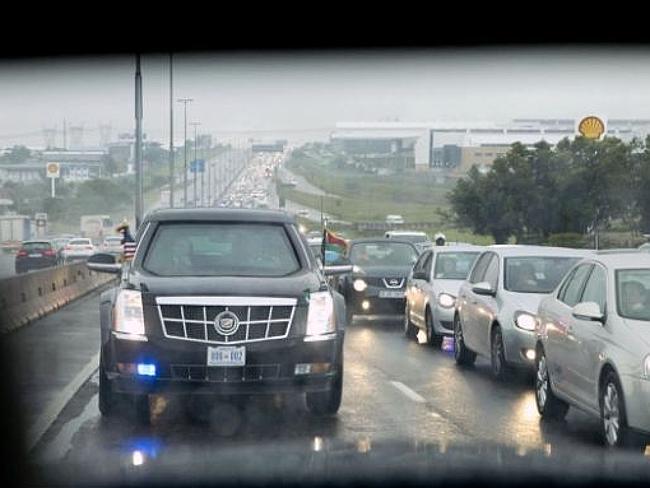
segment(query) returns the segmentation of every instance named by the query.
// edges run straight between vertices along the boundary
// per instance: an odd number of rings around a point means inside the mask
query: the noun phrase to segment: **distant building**
[[[61,178],[66,181],[85,181],[100,178],[103,176],[104,157],[109,153],[103,150],[93,150],[91,151],[44,151],[41,155],[43,162],[56,162],[60,164],[61,170]]]
[[[27,183],[44,180],[46,176],[45,164],[39,161],[31,161],[20,164],[0,164],[0,183],[10,182]]]
[[[489,167],[498,156],[506,153],[515,141],[529,147],[541,141],[554,145],[563,139],[575,137],[577,124],[575,119],[516,119],[507,124],[479,123],[440,123],[367,122],[337,123],[335,131],[330,134],[330,143],[342,150],[354,164],[383,168],[387,167],[395,169],[410,168],[420,171],[434,171],[452,176],[466,173],[473,164],[485,169]],[[650,119],[611,119],[606,121],[608,136],[613,136],[627,142],[636,137],[643,138],[650,133]]]

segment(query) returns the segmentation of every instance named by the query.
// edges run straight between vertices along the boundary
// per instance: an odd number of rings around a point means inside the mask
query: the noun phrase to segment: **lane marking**
[[[99,350],[90,360],[70,383],[50,402],[44,411],[30,428],[27,435],[27,450],[31,451],[68,403],[86,381],[95,371],[99,365]]]
[[[401,382],[397,381],[390,381],[391,384],[402,393],[407,397],[412,400],[419,403],[426,403],[425,399],[417,393]]]

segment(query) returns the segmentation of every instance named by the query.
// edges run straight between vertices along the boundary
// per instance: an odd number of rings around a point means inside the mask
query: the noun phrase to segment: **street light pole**
[[[194,161],[195,169],[194,173],[193,182],[194,206],[196,206],[197,198],[197,185],[198,187],[197,178],[197,173],[198,169],[197,160],[197,127],[201,124],[198,122],[194,122],[190,123],[194,128]]]
[[[170,208],[174,208],[174,170],[175,160],[173,138],[173,65],[173,56],[171,52],[169,55],[170,83],[169,89],[170,89],[169,97],[170,109],[170,129],[169,152],[169,204]]]
[[[181,98],[176,101],[184,104],[184,181],[184,196],[183,203],[184,207],[187,207],[188,180],[187,175],[187,104],[194,100],[191,98]]]
[[[142,95],[142,82],[140,60],[140,55],[136,54],[135,92],[135,110],[136,138],[135,157],[136,187],[135,210],[135,228],[138,229],[142,220],[143,214],[143,186],[142,163],[142,120],[143,116]]]

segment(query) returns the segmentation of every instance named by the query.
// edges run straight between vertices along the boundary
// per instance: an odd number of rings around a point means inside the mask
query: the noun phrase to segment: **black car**
[[[52,242],[44,240],[40,241],[27,241],[23,242],[15,257],[15,271],[17,275],[31,270],[42,269],[55,266],[57,265],[57,252]]]
[[[313,414],[335,414],[341,402],[345,319],[345,303],[342,296],[328,286],[324,274],[349,273],[351,266],[330,267],[321,270],[292,216],[280,211],[241,209],[171,209],[157,211],[146,216],[136,235],[138,246],[133,260],[122,271],[111,254],[99,253],[89,259],[88,268],[98,271],[122,272],[121,285],[101,295],[101,343],[99,408],[104,416],[114,414],[119,400],[128,397],[135,402],[138,419],[147,421],[149,415],[147,395],[151,393],[225,395],[305,393],[307,407]]]
[[[338,288],[346,301],[347,319],[350,323],[354,315],[377,316],[401,317],[404,313],[406,280],[418,256],[418,250],[412,242],[395,239],[376,238],[352,240],[346,254],[347,259],[353,266],[352,272],[340,277]]]

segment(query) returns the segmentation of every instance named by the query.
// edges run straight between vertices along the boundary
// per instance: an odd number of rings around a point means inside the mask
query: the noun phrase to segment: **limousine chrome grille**
[[[156,297],[157,308],[164,336],[168,338],[205,343],[231,345],[282,339],[289,335],[297,302],[295,298],[255,297],[233,297],[201,296],[169,297]]]

